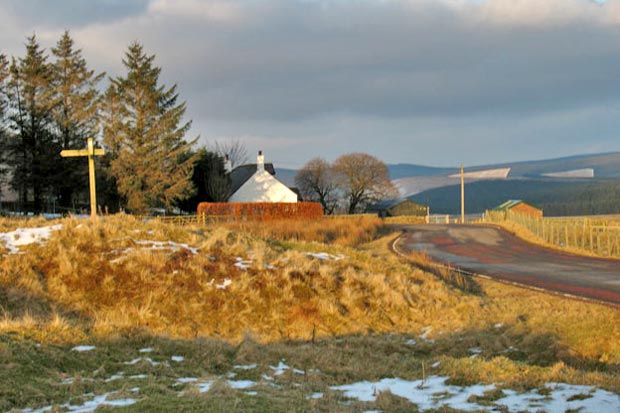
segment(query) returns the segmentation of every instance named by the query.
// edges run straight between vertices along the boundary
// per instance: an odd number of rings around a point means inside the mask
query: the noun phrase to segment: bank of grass
[[[113,397],[136,397],[140,402],[125,409],[133,411],[310,411],[412,410],[413,406],[385,393],[374,404],[345,400],[342,394],[328,389],[332,385],[391,377],[418,379],[431,374],[448,375],[455,384],[500,383],[514,389],[540,388],[549,381],[596,385],[612,391],[620,391],[620,310],[572,300],[475,278],[476,288],[444,282],[444,277],[423,271],[424,257],[397,258],[386,247],[396,234],[387,234],[376,220],[321,221],[320,227],[292,222],[279,226],[268,222],[269,229],[242,227],[185,228],[118,215],[93,222],[68,219],[47,244],[26,246],[24,254],[3,256],[0,270],[0,411],[81,401],[89,393],[116,392]],[[258,395],[249,395],[226,384],[226,374],[257,382]],[[181,376],[215,381],[208,393],[199,393],[191,383],[177,384]],[[302,376],[290,370],[270,381],[275,366],[281,361],[305,372]],[[144,242],[169,240],[198,249],[196,254],[183,247],[174,252],[165,245]],[[82,354],[69,350],[76,344],[93,344],[97,349]],[[366,243],[348,237],[348,230],[366,234]],[[155,365],[143,360],[131,365],[125,363],[142,356],[160,363]],[[237,370],[234,365],[254,365],[257,369]],[[138,348],[153,347],[153,353],[140,354]],[[181,363],[170,361],[173,354],[186,358]],[[318,391],[325,395],[319,399],[307,398]],[[246,260],[246,271],[234,265]],[[121,379],[105,381],[122,372]],[[130,390],[139,387],[137,395]]]
[[[504,214],[491,212],[486,214],[486,222],[500,227],[531,243],[549,248],[574,254],[595,257],[600,257],[608,259],[620,259],[620,230],[620,219],[618,215],[611,215],[580,217],[550,217],[540,218],[517,213]],[[597,231],[592,232],[592,228],[596,227]]]

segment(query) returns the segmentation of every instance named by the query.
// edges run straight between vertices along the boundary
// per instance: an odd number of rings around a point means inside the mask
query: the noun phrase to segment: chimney
[[[230,173],[232,170],[232,163],[228,154],[225,155],[225,159],[224,166],[225,172]]]
[[[261,150],[258,151],[257,162],[257,171],[264,171],[264,157]]]

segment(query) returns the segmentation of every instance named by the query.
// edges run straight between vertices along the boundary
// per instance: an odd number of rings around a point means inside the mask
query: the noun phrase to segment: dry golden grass
[[[389,411],[407,410],[412,406],[389,394],[382,394],[375,405],[345,404],[341,394],[328,389],[330,385],[392,377],[413,379],[432,374],[450,376],[453,383],[501,383],[515,389],[532,389],[551,381],[594,385],[620,392],[620,310],[596,304],[575,301],[482,279],[464,278],[445,269],[428,272],[432,265],[426,256],[397,257],[386,248],[396,235],[386,232],[375,219],[328,219],[310,226],[299,223],[270,223],[253,226],[179,227],[154,221],[145,222],[128,216],[114,216],[94,221],[62,220],[63,226],[46,244],[24,247],[25,254],[3,256],[0,266],[0,365],[10,366],[0,373],[1,410],[65,402],[70,397],[117,388],[103,380],[120,371],[149,376],[141,386],[141,403],[134,411],[177,409],[184,411],[236,411],[250,407],[258,411],[356,411],[380,408]],[[259,399],[233,391],[223,379],[233,369],[239,379],[259,380],[282,360],[309,373],[301,376],[289,371],[277,379],[282,388],[261,386]],[[188,363],[128,366],[140,347],[154,347],[153,359],[169,361],[172,354],[185,354]],[[207,395],[189,387],[180,393],[174,385],[175,378],[189,376],[218,379]],[[96,344],[98,350],[84,354],[68,351],[73,344]],[[171,240],[198,249],[196,255],[188,249],[154,244]],[[358,231],[371,242],[357,243],[347,232]],[[68,389],[57,384],[69,374],[76,382]],[[257,370],[234,370],[234,364],[258,364]],[[328,253],[339,260],[320,260],[307,253]],[[306,397],[317,390],[326,394],[318,401]],[[251,260],[246,271],[236,266],[240,259]],[[127,380],[118,397],[136,384]],[[478,357],[470,359],[472,347],[481,349]],[[26,226],[22,222],[6,228]]]
[[[324,217],[318,220],[278,220],[266,222],[262,221],[251,221],[240,223],[233,223],[221,224],[233,231],[247,233],[265,240],[286,240],[316,242],[341,246],[356,246],[370,241],[374,239],[379,229],[383,226],[383,222],[377,216],[362,215],[343,218]]]
[[[29,246],[27,254],[7,256],[0,265],[0,285],[7,296],[1,303],[8,317],[15,318],[27,310],[44,319],[51,309],[83,321],[96,334],[106,335],[142,329],[151,333],[187,338],[206,336],[238,341],[248,334],[262,341],[294,339],[367,332],[417,331],[430,317],[468,300],[419,270],[412,272],[407,265],[390,256],[378,261],[369,252],[314,243],[277,244],[249,236],[252,231],[262,231],[259,224],[243,225],[244,234],[222,226],[214,229],[191,228],[187,229],[154,222],[143,223],[125,215],[85,222],[69,219],[63,221],[64,227],[44,246]],[[320,224],[306,225],[281,222],[259,234],[267,239],[327,239],[339,244],[352,243],[351,232],[362,238],[374,237],[379,226],[378,220],[363,218],[343,222],[329,220],[330,227],[321,229]],[[199,249],[197,255],[182,247],[177,251],[148,249],[142,243],[148,240],[166,242],[170,239]],[[326,252],[345,255],[341,260],[326,261],[309,256],[307,252]],[[252,260],[248,269],[241,269],[234,265],[240,260]],[[450,323],[463,318],[455,317]]]

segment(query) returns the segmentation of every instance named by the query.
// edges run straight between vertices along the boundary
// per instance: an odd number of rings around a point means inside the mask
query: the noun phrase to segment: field
[[[425,272],[425,256],[396,257],[386,247],[396,235],[375,218],[327,219],[310,224],[295,221],[182,227],[155,221],[138,220],[128,216],[112,216],[94,221],[67,219],[57,222],[0,220],[0,311],[0,411],[82,411],[98,407],[102,411],[406,411],[427,410],[456,412],[503,406],[504,412],[558,405],[571,409],[616,406],[620,389],[620,311],[614,308],[570,300],[480,279],[459,280],[454,274]],[[34,243],[19,244],[33,233],[18,228],[45,227]]]

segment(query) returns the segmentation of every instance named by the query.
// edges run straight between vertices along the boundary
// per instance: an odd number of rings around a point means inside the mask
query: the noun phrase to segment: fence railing
[[[428,216],[428,223],[435,224],[444,224],[461,223],[461,215],[437,214],[433,214]],[[475,223],[483,221],[484,217],[484,214],[465,214],[465,223]]]
[[[508,221],[521,226],[543,241],[550,244],[590,252],[597,255],[609,257],[620,257],[620,217],[578,217],[544,218],[510,212],[496,212],[490,211],[485,214],[485,221],[499,223]]]

